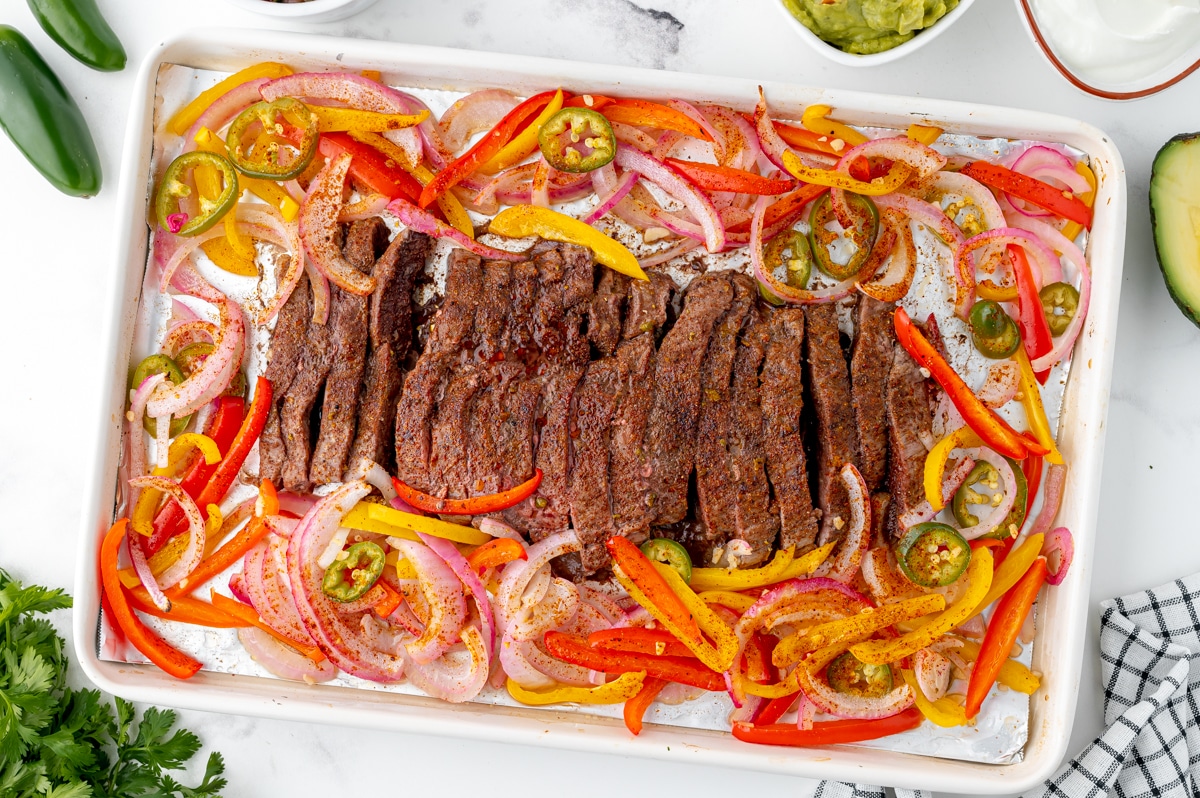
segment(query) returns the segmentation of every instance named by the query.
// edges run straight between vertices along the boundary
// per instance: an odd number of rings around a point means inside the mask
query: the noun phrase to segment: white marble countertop
[[[1084,119],[1109,133],[1121,150],[1129,174],[1130,212],[1123,293],[1092,591],[1093,608],[1104,598],[1148,587],[1200,569],[1200,547],[1173,500],[1193,491],[1190,452],[1200,441],[1196,407],[1200,376],[1187,359],[1200,353],[1200,332],[1177,311],[1167,294],[1153,255],[1146,197],[1151,160],[1158,147],[1173,134],[1199,128],[1200,76],[1147,100],[1120,105],[1087,97],[1069,86],[1042,58],[1024,32],[1013,4],[1002,0],[979,1],[950,32],[909,58],[871,70],[837,66],[814,53],[786,27],[774,0],[441,0],[430,2],[387,0],[344,22],[315,25],[279,23],[214,2],[102,0],[100,4],[128,50],[131,66],[119,74],[92,73],[52,44],[20,0],[1,0],[0,21],[22,29],[72,91],[91,124],[107,179],[100,196],[86,201],[64,198],[42,180],[8,141],[0,141],[0,259],[7,287],[0,319],[0,369],[6,387],[0,394],[0,499],[5,518],[0,537],[0,565],[24,581],[71,587],[77,551],[76,543],[82,476],[69,465],[79,457],[80,426],[91,423],[94,413],[79,400],[90,399],[104,364],[95,333],[103,310],[96,300],[110,276],[119,152],[138,61],[163,38],[199,24],[284,28],[387,40],[539,55],[1032,108]],[[816,783],[765,775],[509,746],[186,712],[182,720],[227,757],[230,796],[319,795],[347,786],[360,795],[393,792],[466,794],[467,786],[501,796],[569,793],[580,798],[611,795],[615,785],[637,795],[663,788],[696,797],[750,794],[805,795]],[[1096,619],[1094,612],[1071,751],[1077,751],[1097,734],[1102,718]]]

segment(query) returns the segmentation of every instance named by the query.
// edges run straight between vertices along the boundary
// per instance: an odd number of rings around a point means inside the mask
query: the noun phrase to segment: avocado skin
[[[1200,149],[1200,132],[1177,134],[1167,141],[1156,154],[1153,162],[1148,193],[1150,215],[1156,258],[1170,297],[1184,315],[1198,327],[1200,327],[1200,312],[1176,290],[1168,264],[1169,256],[1164,257],[1163,246],[1159,243],[1160,229],[1154,203],[1154,184],[1159,173],[1160,159],[1176,146],[1194,146]],[[1195,156],[1200,160],[1200,152]],[[1195,301],[1200,301],[1198,296]]]

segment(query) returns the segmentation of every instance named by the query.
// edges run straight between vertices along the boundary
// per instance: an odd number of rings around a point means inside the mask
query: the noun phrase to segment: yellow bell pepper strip
[[[941,511],[945,505],[942,494],[943,477],[949,456],[954,449],[979,447],[982,443],[977,434],[969,427],[964,426],[948,434],[934,446],[927,456],[924,466],[924,485],[926,498],[935,511]]]
[[[564,95],[560,88],[542,112],[523,130],[519,133],[494,156],[479,169],[486,174],[494,174],[522,161],[538,149],[538,133],[545,122],[563,107]]]
[[[289,222],[295,219],[298,213],[299,205],[287,192],[276,183],[239,174],[239,187],[249,190],[253,194],[279,210],[285,221]],[[227,148],[224,141],[207,128],[201,128],[194,137],[198,149],[223,156],[227,155]]]
[[[945,391],[968,425],[986,444],[999,453],[1021,461],[1031,454],[1047,454],[1045,447],[1020,434],[975,395],[951,366],[930,343],[911,320],[904,308],[898,308],[893,316],[897,340],[920,366],[924,367]]]
[[[794,547],[778,551],[770,563],[763,567],[751,569],[715,568],[692,568],[692,577],[689,583],[693,590],[699,591],[714,590],[728,590],[735,591],[766,586],[783,580],[782,575],[794,560]]]
[[[206,465],[213,465],[220,461],[221,455],[217,442],[205,435],[198,433],[183,433],[175,438],[168,450],[168,463],[166,467],[154,469],[152,473],[156,476],[174,477],[179,473],[193,448],[200,450]],[[153,517],[162,495],[160,491],[148,488],[141,491],[133,512],[131,524],[134,530],[146,537],[153,535]]]
[[[506,687],[512,698],[522,704],[533,706],[543,706],[564,703],[593,704],[617,704],[625,702],[637,695],[642,689],[646,676],[645,671],[624,673],[615,680],[596,687],[588,688],[564,686],[545,691],[535,691],[524,688],[511,679],[507,680]]]
[[[851,646],[850,651],[862,662],[868,664],[885,664],[895,662],[924,648],[971,617],[990,588],[993,580],[993,557],[988,547],[974,550],[966,576],[967,588],[959,599],[928,623],[895,639],[865,641]]]
[[[832,139],[840,139],[850,148],[869,141],[868,137],[848,126],[827,118],[833,109],[828,105],[815,104],[807,107],[802,115],[801,122],[804,127],[813,132],[828,136]]]
[[[1016,284],[1009,286],[1002,286],[989,279],[981,281],[977,284],[976,289],[977,296],[981,299],[999,302],[1016,302],[1019,297],[1019,288]]]
[[[812,574],[828,557],[837,545],[837,541],[833,541],[810,551],[803,555],[794,559],[777,581],[781,582],[796,578],[801,578]]]
[[[909,126],[906,135],[909,138],[930,147],[940,136],[944,132],[942,128],[934,126],[927,126],[914,123]]]
[[[472,527],[443,521],[439,519],[404,512],[379,504],[368,502],[360,502],[343,519],[342,525],[349,528],[409,540],[420,540],[416,533],[420,532],[467,545],[479,545],[492,540],[490,536]]]
[[[1044,455],[1046,462],[1053,464],[1061,464],[1065,462],[1057,447],[1056,442],[1052,434],[1042,400],[1039,385],[1027,354],[1023,348],[1018,348],[1015,356],[1020,369],[1019,389],[1021,402],[1025,409],[1027,421],[1034,436],[1042,446],[1048,449],[1048,453]]]
[[[293,70],[286,65],[272,62],[263,62],[246,68],[235,73],[214,86],[206,90],[174,115],[168,123],[168,129],[176,135],[184,135],[188,130],[214,102],[229,91],[250,81],[262,78],[278,78],[293,74]]]
[[[851,617],[819,624],[807,629],[795,632],[781,639],[772,653],[772,662],[778,667],[786,667],[797,662],[805,655],[823,646],[844,645],[864,640],[877,631],[899,622],[943,611],[946,605],[944,595],[931,593],[875,608],[869,608]]]
[[[687,645],[700,661],[716,672],[724,672],[732,666],[738,647],[738,641],[731,627],[711,610],[709,606],[693,591],[676,570],[665,564],[652,563],[694,618],[700,630],[709,639],[702,639],[697,643],[683,637],[664,623],[668,630]]]
[[[535,236],[561,242],[578,244],[591,249],[597,261],[619,273],[640,280],[648,279],[634,255],[621,243],[579,220],[546,208],[529,205],[522,205],[505,208],[490,221],[489,231],[498,235],[516,238]]]
[[[228,228],[227,237],[211,239],[201,244],[201,248],[209,259],[217,266],[225,271],[239,276],[254,277],[258,276],[258,269],[253,259],[243,257],[237,253],[228,238]],[[227,222],[233,215],[226,217]]]
[[[1017,584],[1000,601],[990,621],[972,672],[968,687],[965,708],[967,717],[975,717],[997,678],[1001,666],[1008,660],[1010,652],[1037,598],[1039,592],[1046,580],[1048,570],[1045,558],[1039,557]]]
[[[360,72],[360,76],[378,83],[382,83],[382,75],[379,70],[365,69]]]
[[[1075,165],[1075,170],[1084,177],[1092,189],[1078,197],[1089,208],[1093,207],[1096,193],[1097,180],[1092,170],[1083,162],[1079,161]],[[1084,229],[1083,225],[1075,221],[1067,221],[1062,230],[1063,235],[1069,240],[1074,241],[1079,234]]]
[[[249,237],[241,234],[237,228],[236,214],[227,214],[224,220],[226,239],[229,245],[237,255],[252,262],[256,254],[252,242]]]
[[[806,166],[794,152],[787,150],[782,155],[783,163],[788,172],[805,183],[833,188],[843,189],[859,195],[878,196],[892,193],[906,182],[912,175],[911,168],[901,163],[894,163],[886,175],[866,181],[859,180],[847,174],[830,169],[814,168]]]
[[[966,620],[970,619],[981,613],[1011,589],[1030,568],[1039,555],[1044,543],[1044,535],[1039,533],[1031,536],[1018,547],[1009,553],[994,573],[991,586],[977,608]]]
[[[1014,659],[1008,658],[1002,664],[996,678],[997,682],[1017,692],[1028,695],[1035,693],[1040,687],[1040,679],[1024,664]],[[966,661],[973,662],[980,654],[980,644],[972,640],[962,639],[962,644],[958,651]]]
[[[707,604],[714,604],[728,608],[740,614],[749,609],[756,602],[753,597],[730,591],[712,590],[698,593],[698,597]]]
[[[963,708],[948,697],[943,697],[935,701],[930,701],[924,694],[920,688],[914,673],[904,668],[901,672],[904,680],[914,694],[916,707],[924,717],[935,725],[946,728],[967,725],[969,721]]]
[[[418,579],[417,574],[415,569],[409,561],[400,557],[399,551],[395,549],[389,550],[385,559],[385,564],[395,568],[397,579]]]
[[[672,633],[682,641],[694,645],[702,640],[697,622],[678,594],[673,590],[659,570],[655,570],[653,562],[642,553],[639,547],[620,535],[612,535],[604,543],[612,558],[614,576],[636,601],[644,607]]]
[[[310,105],[309,110],[316,116],[319,133],[352,131],[377,133],[402,129],[415,126],[424,121],[430,115],[426,109],[416,114],[387,114],[361,110],[328,106]]]

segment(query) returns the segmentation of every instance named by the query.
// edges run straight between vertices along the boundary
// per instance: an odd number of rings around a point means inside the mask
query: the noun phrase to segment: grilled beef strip
[[[767,469],[780,517],[780,548],[794,547],[800,554],[816,545],[818,526],[810,491],[802,424],[803,398],[802,357],[805,325],[803,311],[797,307],[773,311],[770,316],[771,331],[760,376],[760,400],[763,417],[764,445],[767,457]]]
[[[890,449],[889,490],[892,500],[888,531],[894,540],[900,533],[898,518],[918,505],[924,500],[923,474],[925,461],[928,451],[924,442],[931,438],[932,419],[926,394],[926,381],[918,365],[902,347],[896,345],[887,379],[887,417]]]
[[[702,364],[714,326],[730,307],[733,300],[733,290],[728,275],[714,271],[696,278],[686,292],[683,310],[670,332],[665,336],[658,353],[655,380],[655,398],[646,433],[651,488],[648,497],[655,514],[655,522],[661,525],[676,523],[684,519],[688,509],[688,484],[693,465],[696,426],[700,408]]]
[[[471,476],[470,467],[470,451],[473,444],[470,438],[474,401],[482,386],[486,370],[474,363],[459,367],[446,383],[443,396],[439,399],[436,417],[432,425],[429,469],[431,494],[460,500],[467,496]]]
[[[764,418],[760,402],[760,369],[770,335],[769,322],[754,317],[739,344],[734,365],[732,393],[733,415],[729,439],[732,473],[736,480],[736,538],[750,543],[751,553],[738,559],[739,567],[755,566],[765,561],[774,547],[780,528],[778,510],[772,505],[766,469],[766,455],[764,443]],[[744,278],[749,285],[746,291],[756,291],[753,281],[739,274],[734,279]]]
[[[894,305],[861,295],[857,310],[856,335],[851,358],[851,384],[854,413],[857,424],[861,449],[860,470],[869,491],[873,493],[885,486],[887,476],[888,440],[886,409],[886,395],[887,377],[891,367],[895,337],[893,325]]]
[[[647,280],[631,281],[622,335],[623,340],[632,340],[645,333],[653,334],[662,329],[665,324],[672,295],[677,291],[678,287],[670,276],[661,272],[650,272]]]
[[[282,424],[282,411],[285,399],[296,374],[303,355],[308,326],[311,322],[312,310],[311,293],[307,276],[302,274],[292,293],[279,312],[270,343],[270,356],[263,376],[271,382],[273,390],[272,406],[260,438],[260,476],[282,486],[282,471],[286,456],[285,439]]]
[[[481,361],[488,362],[495,360],[504,348],[503,334],[511,307],[509,292],[512,279],[512,268],[509,263],[502,261],[485,261],[483,265],[483,300],[477,308],[475,325],[475,354]]]
[[[359,400],[365,374],[369,333],[368,298],[342,291],[335,294],[330,320],[335,348],[326,381],[320,420],[320,430],[309,469],[309,481],[317,485],[341,481],[346,470],[351,447],[354,441]],[[361,273],[370,274],[378,256],[388,245],[390,231],[378,216],[354,222],[347,233],[343,251],[348,262]]]
[[[595,349],[603,356],[611,355],[615,350],[621,337],[621,311],[627,297],[630,279],[609,269],[603,269],[590,302],[588,317],[588,337]]]
[[[613,413],[618,402],[621,385],[619,361],[615,358],[606,358],[590,363],[574,395],[574,404],[570,427],[572,459],[569,481],[570,509],[572,526],[583,544],[581,559],[585,573],[591,573],[606,565],[610,561],[603,542],[616,532],[610,501],[608,439]]]
[[[371,348],[367,365],[367,373],[358,413],[357,431],[349,462],[351,466],[363,459],[370,459],[392,472],[394,415],[403,380],[403,364],[413,339],[413,316],[412,299],[416,281],[424,268],[432,243],[430,236],[409,230],[397,236],[376,263],[373,272],[377,287],[369,302],[369,311]]]
[[[861,464],[860,449],[853,408],[849,371],[839,336],[837,309],[833,304],[809,305],[805,311],[808,379],[817,421],[819,442],[817,491],[818,503],[822,513],[819,542],[824,543],[839,537],[843,528],[850,522],[849,501],[839,475],[841,469],[846,463]]]

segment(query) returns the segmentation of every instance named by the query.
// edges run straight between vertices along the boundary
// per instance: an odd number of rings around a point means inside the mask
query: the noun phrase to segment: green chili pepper
[[[893,689],[893,676],[889,664],[871,665],[863,663],[848,651],[832,661],[827,668],[826,677],[829,684],[837,692],[863,698],[880,698],[888,694]]]
[[[615,158],[617,146],[616,139],[609,122],[602,114],[589,109],[569,107],[561,109],[543,124],[538,133],[539,148],[549,165],[560,171],[575,173],[585,173],[607,165]]]
[[[193,236],[210,229],[235,205],[240,194],[236,170],[229,160],[217,154],[203,151],[192,151],[178,156],[168,167],[158,188],[155,200],[155,206],[158,225],[181,236]],[[194,178],[191,184],[187,179],[190,173],[199,166],[208,166],[216,170],[222,182],[222,190],[218,197],[212,198],[198,195],[196,201],[200,213],[194,218],[179,220],[180,210],[177,201],[194,193]]]
[[[55,74],[23,35],[10,26],[0,25],[0,125],[27,159],[55,188],[71,196],[90,197],[100,190],[102,179],[100,160],[83,114]]]
[[[231,160],[238,170],[250,177],[272,180],[289,180],[301,174],[310,163],[318,148],[319,134],[317,118],[305,104],[291,97],[283,97],[272,102],[258,102],[245,109],[232,122],[225,140]],[[294,134],[290,134],[289,127],[300,130],[299,143],[294,143]]]
[[[999,476],[994,467],[985,462],[980,462],[974,468],[967,479],[954,495],[951,505],[954,517],[962,528],[977,526],[981,520],[968,509],[972,504],[982,506],[990,502],[990,497],[976,492],[974,486],[983,482],[989,486],[995,485],[996,490],[1005,491],[1010,487],[1000,483]],[[1027,500],[1028,486],[1024,473],[1019,464],[1006,457],[1013,470],[1016,494],[1013,508],[1003,522],[980,537],[1001,539],[1012,536],[1014,526],[1018,531],[1025,520]]]
[[[1056,282],[1044,286],[1040,292],[1042,307],[1052,336],[1056,337],[1065,333],[1077,311],[1080,297],[1077,289],[1065,282]]]
[[[195,342],[184,347],[176,354],[175,361],[185,378],[191,376],[202,364],[205,358],[215,350],[215,345],[205,342]],[[248,382],[243,372],[239,370],[234,374],[229,387],[220,395],[245,398],[248,386]]]
[[[652,561],[666,564],[676,571],[685,582],[690,582],[692,574],[692,564],[690,556],[685,548],[677,542],[669,539],[661,538],[655,538],[645,541],[640,548],[643,554]]]
[[[980,300],[972,306],[969,316],[969,322],[975,347],[986,357],[994,359],[1002,359],[1011,356],[1021,344],[1020,330],[1014,321],[997,302],[990,300]]]
[[[951,584],[965,572],[971,560],[971,550],[967,541],[953,527],[935,522],[927,522],[913,526],[897,545],[896,554],[898,565],[907,578],[915,584],[925,587],[941,587]]]
[[[764,248],[764,265],[768,272],[777,276],[779,269],[783,268],[783,279],[790,288],[806,289],[811,276],[813,259],[812,250],[807,237],[795,230],[787,230],[773,237]]]
[[[333,600],[341,602],[350,602],[362,597],[377,581],[384,568],[386,556],[382,547],[372,541],[364,541],[354,544],[335,560],[326,571],[322,583],[322,591]]]
[[[167,381],[175,385],[181,384],[185,379],[180,369],[174,360],[166,355],[161,353],[151,355],[141,361],[135,369],[131,381],[131,386],[134,390],[148,378],[157,374],[165,374]],[[190,414],[186,416],[172,418],[169,431],[171,437],[176,437],[185,430],[191,418]],[[143,419],[143,428],[151,435],[156,437],[157,431],[156,419],[146,415]]]
[[[101,71],[121,71],[126,63],[126,53],[119,40],[104,18],[94,0],[27,0],[28,5],[41,27],[57,44],[82,63]]]
[[[839,234],[826,228],[837,218],[827,191],[814,202],[810,214],[810,237],[812,255],[819,270],[837,280],[845,280],[857,274],[870,255],[879,228],[878,211],[874,203],[867,197],[847,192],[846,197],[854,216],[852,227]],[[855,246],[854,253],[845,264],[836,262],[831,248],[844,239]]]

